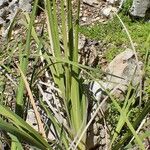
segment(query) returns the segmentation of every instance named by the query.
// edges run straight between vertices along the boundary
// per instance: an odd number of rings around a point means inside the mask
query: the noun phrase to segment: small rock
[[[132,50],[128,49],[126,50],[115,57],[109,64],[105,71],[106,72],[108,73],[104,79],[106,81],[98,81],[100,82],[95,81],[90,83],[90,85],[89,89],[93,94],[96,100],[100,101],[101,97],[102,95],[103,97],[103,91],[105,91],[105,89],[111,90],[115,88],[118,84],[119,86],[117,91],[113,94],[117,97],[118,97],[122,96],[122,92],[125,92],[127,89],[128,84],[132,81],[132,85],[135,86],[137,86],[142,78],[142,68],[143,63],[139,61],[138,64],[135,58],[135,54]],[[140,67],[138,70],[137,67]],[[134,75],[134,79],[133,77]]]
[[[94,95],[92,95],[96,98],[95,99],[99,101],[100,100],[102,96],[102,92],[106,89],[107,85],[107,83],[105,83],[102,81],[97,82],[95,81],[96,82],[92,82],[89,84],[89,88],[92,93],[94,93]]]
[[[13,13],[17,11],[18,7],[18,3],[17,5],[16,1],[12,1],[11,3],[10,1],[8,8],[11,13],[12,17],[13,15]]]
[[[105,138],[106,134],[106,132],[104,128],[102,128],[101,131],[100,135],[102,139]],[[106,141],[103,141],[105,142],[101,144],[105,144]]]
[[[106,70],[109,74],[113,74],[111,75],[107,75],[106,77],[106,81],[109,83],[108,86],[109,89],[112,89],[117,85],[121,83],[121,85],[119,87],[120,90],[124,92],[127,88],[127,86],[131,80],[134,87],[135,86],[138,84],[142,77],[142,62],[137,62],[135,57],[135,53],[132,50],[128,49],[116,56],[108,66]],[[140,66],[140,67],[138,70],[137,67]],[[134,79],[133,77],[134,75]]]
[[[31,11],[31,7],[32,9],[30,2],[31,4],[31,0],[20,0],[19,3],[19,9],[20,7],[23,11],[30,12]]]
[[[116,7],[112,7],[112,10],[110,11],[117,13],[118,9]]]
[[[86,39],[84,35],[80,35],[79,38],[78,48],[80,51],[83,47],[84,48],[86,41]]]
[[[114,5],[118,3],[118,0],[107,0],[107,1],[109,4]]]
[[[103,16],[105,17],[109,17],[111,13],[112,9],[112,7],[110,6],[108,7],[106,7],[101,10],[103,11],[101,11]]]
[[[81,21],[82,20],[84,22],[86,22],[87,18],[88,17],[82,17]]]
[[[99,130],[100,130],[96,122],[95,124],[94,122],[93,127],[93,131],[94,135],[99,135]]]
[[[27,113],[27,117],[26,122],[30,125],[37,131],[38,131],[38,127],[36,118],[35,117],[34,110],[33,109],[29,109]]]
[[[1,8],[3,9],[0,9],[0,17],[2,17],[6,15],[7,14],[7,10],[5,8]]]

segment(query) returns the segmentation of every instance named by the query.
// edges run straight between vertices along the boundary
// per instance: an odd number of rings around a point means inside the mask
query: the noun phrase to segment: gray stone
[[[95,81],[91,84],[89,84],[89,90],[93,93],[93,97],[94,96],[96,100],[100,101],[100,100],[102,96],[102,92],[106,89],[107,85],[108,84],[102,81]]]
[[[9,1],[7,0],[0,0],[0,6],[1,6],[5,3]]]
[[[130,11],[131,16],[136,17],[145,17],[146,13],[146,12],[148,9],[149,7],[150,9],[150,0],[133,0],[133,1]]]
[[[32,7],[31,5],[31,1],[33,0],[20,0],[19,3],[19,9],[20,7],[23,11],[30,12]]]
[[[129,82],[132,82],[133,87],[134,86],[138,85],[142,77],[142,62],[139,61],[137,62],[134,51],[127,49],[121,53],[116,56],[109,64],[106,70],[107,74],[108,73],[104,79],[99,81],[94,81],[89,84],[89,91],[91,91],[97,102],[93,101],[91,103],[90,99],[92,98],[89,98],[89,105],[91,109],[89,114],[88,117],[89,120],[97,108],[99,103],[101,103],[101,102],[105,96],[104,91],[105,93],[106,89],[110,91],[114,89],[117,85],[119,85],[117,90],[113,94],[120,99],[121,99],[122,93],[120,93],[120,91],[125,92],[127,89]],[[106,144],[106,140],[109,141],[109,135],[107,135],[107,140],[106,138],[106,134],[107,134],[103,126],[100,129],[99,119],[103,117],[100,114],[102,113],[98,112],[98,116],[95,117],[94,123],[90,125],[88,133],[87,141],[88,149],[90,146],[90,148],[94,146],[95,144],[100,143],[101,145],[100,149],[105,149]],[[108,108],[107,102],[106,102],[102,105],[101,112],[102,110],[105,116],[105,113]],[[141,67],[138,70],[137,67]]]
[[[33,109],[29,109],[27,113],[27,117],[26,122],[31,126],[37,131],[38,131],[38,127],[36,118],[34,112],[34,110]]]
[[[3,8],[1,9],[0,10],[0,17],[4,17],[7,12],[8,11],[4,8]]]
[[[119,89],[124,92],[126,90],[129,83],[130,82],[132,81],[133,86],[136,86],[138,84],[142,77],[142,62],[137,62],[135,58],[135,54],[132,50],[128,49],[116,56],[108,66],[106,71],[110,74],[112,74],[113,75],[108,75],[106,76],[106,80],[108,83],[108,89],[112,89],[119,84],[120,84]],[[140,66],[140,67],[138,70],[137,67]]]
[[[105,91],[106,89],[111,91],[112,90],[118,85],[118,91],[117,89],[114,95],[118,97],[122,94],[121,93],[126,91],[129,83],[130,83],[131,81],[133,86],[137,86],[142,78],[142,68],[143,63],[139,61],[138,63],[135,58],[135,54],[132,50],[128,49],[126,50],[115,57],[110,63],[106,69],[107,74],[105,78],[103,80],[105,81],[94,81],[93,83],[89,83],[93,86],[90,86],[89,90],[93,93],[93,95],[97,101],[100,101],[100,98],[104,95],[102,95],[104,90]],[[138,70],[137,67],[140,67]]]
[[[18,5],[16,0],[11,2],[10,1],[8,8],[11,14],[12,13],[13,13],[17,11],[19,5]]]
[[[5,22],[0,16],[0,25],[3,25]]]

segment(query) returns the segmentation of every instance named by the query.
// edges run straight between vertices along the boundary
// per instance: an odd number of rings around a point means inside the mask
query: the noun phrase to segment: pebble
[[[85,22],[86,22],[87,18],[88,17],[82,17],[82,19],[81,20]]]
[[[106,7],[101,10],[103,11],[101,11],[103,16],[108,17],[109,17],[112,10],[112,7]]]

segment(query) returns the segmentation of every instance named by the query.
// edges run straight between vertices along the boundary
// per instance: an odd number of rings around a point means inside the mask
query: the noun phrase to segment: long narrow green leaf
[[[69,60],[70,58],[69,56],[70,52],[69,54],[68,43],[67,30],[66,23],[66,19],[65,10],[64,12],[65,7],[64,0],[61,0],[61,12],[62,28],[62,35],[63,43],[64,47],[65,59]],[[65,77],[66,93],[66,100],[67,101],[66,104],[67,102],[67,106],[70,100],[71,88],[71,80],[70,65],[68,64],[66,64],[64,65],[65,69]],[[69,113],[69,110],[68,111]]]
[[[52,40],[55,40],[56,44],[56,46],[54,50],[55,50],[55,56],[58,57],[56,56],[60,57],[61,56],[61,52],[59,38],[59,30],[57,18],[56,5],[56,1],[55,0],[51,0],[53,1],[52,6],[54,7],[50,9],[52,10],[53,8],[53,19],[54,23],[53,21],[54,26],[51,28],[53,33],[53,29],[54,31],[55,38]]]
[[[71,84],[71,113],[72,125],[74,128],[76,134],[80,135],[83,128],[85,127],[86,123],[86,118],[82,118],[87,116],[83,114],[87,113],[86,100],[85,96],[83,95],[82,86],[81,88],[82,83],[79,76],[80,74],[80,72],[78,67],[72,66],[71,73],[72,73]],[[75,22],[74,31],[74,45],[73,52],[70,54],[72,55],[71,57],[73,62],[78,62],[78,47],[79,29],[79,22],[80,4],[80,0],[78,0],[77,3],[77,14]],[[84,145],[80,143],[79,146],[81,149],[85,149],[85,145]],[[82,139],[82,143],[85,143],[86,139],[85,135]],[[71,7],[71,4],[70,5]]]
[[[20,127],[20,131],[21,129],[23,130],[18,132],[23,132],[23,131],[28,133],[30,135],[37,141],[44,145],[44,146],[49,147],[49,145],[37,131],[34,130],[36,129],[34,129],[21,118],[13,112],[6,107],[0,104],[0,114],[11,120],[12,123],[18,127]]]
[[[52,43],[49,44],[51,44],[51,48],[53,56],[57,56],[61,58],[61,53],[60,48],[59,37],[58,39],[59,35],[58,30],[55,26],[59,27],[58,26],[56,19],[57,16],[55,15],[54,17],[54,14],[56,14],[55,10],[55,6],[54,8],[52,6],[57,4],[54,3],[53,5],[52,1],[48,0],[46,0],[45,3],[46,10],[47,12],[48,20],[48,24],[47,24],[51,31],[51,33],[49,33],[49,36],[52,37]],[[55,76],[54,80],[56,81],[56,85],[57,84],[64,95],[65,98],[65,92],[63,76],[63,69],[61,65],[55,65],[54,67],[56,71],[56,74],[53,76]],[[54,9],[54,13],[53,10]]]
[[[69,42],[68,40],[69,51],[69,56],[71,61],[73,57],[74,43],[74,35],[73,22],[72,7],[72,1],[70,0],[65,1],[67,2],[67,10],[68,22],[67,26],[68,24],[68,38]]]
[[[53,53],[53,56],[57,56],[62,59],[62,54],[60,49],[59,34],[56,11],[56,3],[57,2],[53,1],[46,0],[45,3],[46,11],[47,13],[48,23],[47,25],[50,31],[49,35],[52,39],[50,45],[51,43],[51,49]],[[55,61],[53,60],[49,60],[49,62],[53,62],[53,65],[50,67],[53,78],[55,82],[58,86],[62,93],[61,97],[63,98],[64,106],[65,104],[65,108],[67,115],[68,120],[70,118],[69,115],[68,106],[66,98],[66,93],[69,94],[66,91],[65,75],[64,72],[65,72],[64,67],[62,64],[55,64]],[[55,68],[55,72],[53,71]]]
[[[31,20],[30,22],[28,31],[27,36],[25,50],[24,55],[22,59],[22,64],[20,64],[22,70],[25,75],[26,75],[28,63],[28,59],[30,54],[30,49],[31,35],[32,27],[35,19],[36,9],[38,4],[38,0],[35,0],[34,3],[34,4],[31,16]],[[23,96],[24,92],[24,80],[23,82],[22,78],[20,78],[19,84],[17,92],[16,105],[16,113],[22,117],[23,117],[24,108],[24,104],[25,104]]]
[[[49,147],[50,149],[50,146],[47,147],[47,146],[41,143],[31,135],[24,131],[18,130],[19,129],[15,127],[9,123],[7,123],[0,118],[0,126],[1,130],[3,130],[9,133],[10,133],[18,138],[18,139],[23,140],[26,142],[28,142],[30,144],[42,149],[45,149]]]
[[[23,150],[23,148],[20,142],[17,138],[17,137],[11,134],[8,135],[11,137],[11,150]]]
[[[125,123],[125,120],[123,116],[121,114],[119,117],[119,120],[115,130],[115,132],[111,141],[110,148],[117,137],[118,133],[120,133],[121,130]],[[128,117],[127,112],[130,110],[128,108],[130,107],[126,108],[129,101],[132,101],[133,97],[132,95],[132,98],[130,98],[132,87],[133,86],[129,85],[127,95],[125,99],[124,104],[122,110]]]
[[[81,102],[80,104],[81,100],[81,99],[79,91],[80,87],[79,86],[79,71],[78,67],[72,66],[72,71],[71,69],[72,74],[71,87],[71,99],[72,109],[71,111],[72,115],[72,119],[75,130],[75,132],[79,130],[81,128],[82,120],[82,113]],[[79,24],[79,13],[80,5],[80,1],[78,1],[78,9],[76,21],[75,26],[75,39],[74,44],[75,44],[73,52],[73,57],[72,55],[73,62],[78,62],[78,34],[79,30],[78,32]]]

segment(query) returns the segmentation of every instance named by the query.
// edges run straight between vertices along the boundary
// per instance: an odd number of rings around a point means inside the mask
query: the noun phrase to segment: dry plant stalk
[[[37,109],[34,98],[33,97],[31,90],[29,86],[29,84],[26,78],[18,64],[15,62],[16,65],[18,69],[21,74],[22,77],[27,91],[29,96],[29,99],[33,108],[37,122],[39,131],[44,138],[46,139],[46,136],[42,121],[41,122],[41,118],[40,114]]]

